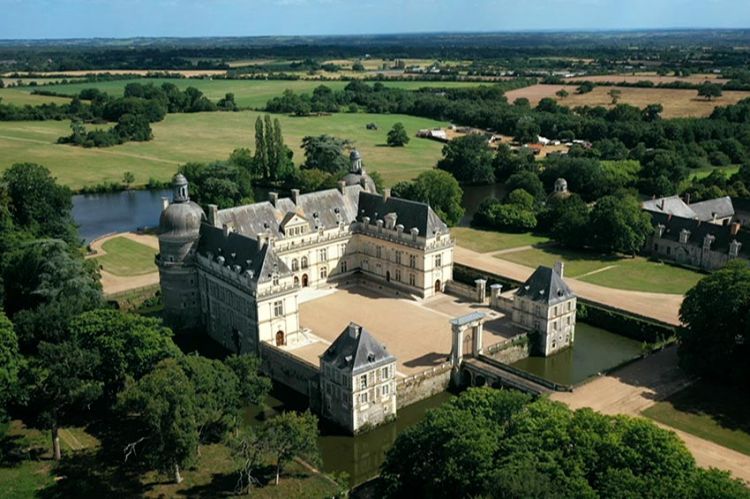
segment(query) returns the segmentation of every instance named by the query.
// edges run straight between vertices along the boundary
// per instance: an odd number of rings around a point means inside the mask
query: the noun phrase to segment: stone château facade
[[[305,288],[325,286],[337,279],[356,274],[419,298],[428,297],[443,290],[446,282],[452,279],[453,243],[447,227],[427,204],[391,197],[389,190],[377,194],[374,183],[364,170],[359,153],[352,151],[351,169],[337,188],[304,194],[294,189],[288,199],[271,192],[268,201],[220,210],[210,205],[207,214],[189,199],[187,178],[179,174],[174,179],[174,201],[163,211],[160,221],[160,252],[156,259],[160,274],[165,307],[164,318],[176,329],[204,329],[215,340],[232,351],[259,354],[261,341],[280,346],[296,344],[304,339],[299,323],[300,292]]]

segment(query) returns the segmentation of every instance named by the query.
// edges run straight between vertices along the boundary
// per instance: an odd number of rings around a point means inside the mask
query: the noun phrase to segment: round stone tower
[[[367,174],[362,164],[362,158],[360,153],[355,149],[353,149],[350,154],[350,171],[341,179],[348,185],[360,185],[365,190],[372,193],[376,193],[377,189],[373,180]]]
[[[157,257],[164,308],[164,321],[176,330],[192,329],[200,324],[200,310],[197,273],[195,261],[195,254],[200,234],[200,227],[205,218],[205,214],[199,205],[189,200],[188,181],[182,174],[176,174],[173,180],[173,201],[161,213],[159,227],[159,244],[160,252]]]

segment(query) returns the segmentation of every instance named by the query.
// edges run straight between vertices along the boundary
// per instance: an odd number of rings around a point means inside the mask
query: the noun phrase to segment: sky
[[[450,31],[605,30],[666,28],[750,28],[750,0],[0,0],[0,39],[83,38],[99,37],[112,38],[171,36],[181,37],[202,36],[324,35],[349,34],[375,34]]]

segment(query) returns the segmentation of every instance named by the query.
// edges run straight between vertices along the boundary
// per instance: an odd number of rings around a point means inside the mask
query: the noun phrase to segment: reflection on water
[[[397,435],[405,429],[419,422],[425,415],[428,410],[440,406],[454,396],[448,392],[444,392],[399,410],[397,421],[378,427],[371,431],[355,437],[346,434],[325,422],[320,424],[321,435],[318,442],[322,457],[324,472],[345,472],[349,475],[350,485],[355,486],[377,475],[386,453],[395,441]],[[264,420],[284,410],[305,410],[308,406],[304,397],[276,383],[272,392],[266,401],[268,407],[262,411],[256,408],[247,409],[246,417],[249,424],[258,424]]]
[[[504,184],[500,183],[495,184],[471,186],[462,186],[463,191],[462,204],[465,210],[464,215],[459,223],[459,226],[469,226],[473,217],[482,201],[488,197],[493,197],[501,200],[505,193],[505,189]]]
[[[579,322],[576,326],[575,342],[574,346],[550,357],[531,357],[515,362],[512,366],[561,384],[577,384],[591,376],[620,364],[641,354],[641,344],[637,341]]]

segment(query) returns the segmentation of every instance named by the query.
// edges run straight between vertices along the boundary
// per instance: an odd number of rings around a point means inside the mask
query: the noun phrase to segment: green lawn
[[[154,261],[154,257],[158,250],[124,237],[116,237],[103,243],[102,248],[107,253],[96,258],[104,270],[118,276],[131,276],[144,274],[155,271],[156,267]]]
[[[455,227],[450,230],[458,245],[477,252],[486,253],[518,247],[541,244],[549,242],[549,238],[545,236],[537,235],[530,233],[504,233],[496,231],[486,230],[482,230],[464,227]]]
[[[635,258],[604,255],[588,252],[562,249],[558,247],[549,246],[501,254],[496,257],[534,268],[540,265],[551,266],[558,260],[565,262],[565,275],[598,285],[620,289],[661,293],[683,294],[697,283],[705,275],[698,272],[667,264],[650,261],[642,257]]]
[[[151,176],[160,180],[169,180],[180,164],[190,161],[208,161],[226,159],[233,149],[240,147],[254,148],[254,122],[259,113],[248,111],[233,113],[168,114],[164,121],[153,124],[154,140],[145,143],[133,142],[108,148],[84,148],[55,144],[58,137],[71,134],[68,121],[21,122],[0,122],[0,171],[17,162],[34,162],[46,165],[61,182],[75,189],[105,181],[121,181],[123,171],[133,171],[137,184],[145,184]],[[298,164],[304,160],[300,147],[301,139],[307,135],[328,134],[352,140],[363,155],[365,166],[371,171],[379,171],[389,185],[416,177],[419,173],[432,168],[441,156],[442,145],[437,142],[413,137],[418,129],[446,125],[437,121],[401,115],[356,114],[341,113],[322,117],[294,117],[279,115],[287,145],[294,150],[294,161]],[[387,131],[397,122],[402,122],[412,139],[407,146],[400,148],[385,147]],[[376,131],[366,130],[365,125],[374,121],[380,128]]]
[[[713,166],[709,167],[691,170],[690,175],[693,178],[697,180],[704,178],[708,176],[715,170],[722,172],[727,177],[731,176],[739,170],[739,165],[732,165],[734,166],[717,167]]]
[[[689,387],[643,411],[643,415],[667,425],[745,454],[750,456],[750,399],[740,390],[706,382],[699,382]]]
[[[341,90],[347,85],[348,81],[282,80],[248,80],[174,79],[150,78],[148,79],[118,80],[97,82],[87,82],[64,84],[45,87],[45,89],[72,96],[87,88],[97,88],[115,96],[121,96],[126,85],[131,82],[136,82],[144,84],[152,83],[158,86],[165,82],[173,83],[182,89],[192,86],[200,90],[210,99],[215,101],[224,97],[226,93],[234,93],[237,104],[242,107],[249,107],[257,110],[265,107],[266,102],[273,97],[281,95],[284,90],[290,89],[298,93],[311,93],[313,89],[322,84],[336,90]],[[456,87],[479,86],[479,82],[442,82],[405,81],[401,82],[385,82],[385,86],[412,89],[426,87]]]

